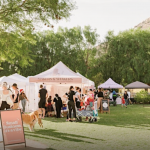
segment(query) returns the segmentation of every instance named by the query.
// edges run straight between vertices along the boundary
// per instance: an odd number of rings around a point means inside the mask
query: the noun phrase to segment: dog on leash
[[[43,127],[43,124],[41,118],[42,114],[41,110],[36,110],[38,111],[35,111],[29,114],[22,114],[22,117],[23,123],[29,126],[30,131],[34,131],[34,127],[37,122],[38,122],[39,126],[42,127]]]

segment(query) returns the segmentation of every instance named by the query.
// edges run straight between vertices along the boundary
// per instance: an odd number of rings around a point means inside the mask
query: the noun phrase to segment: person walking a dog
[[[39,93],[39,95],[38,95],[40,99],[39,104],[39,109],[41,109],[43,116],[42,118],[46,117],[45,116],[45,110],[46,100],[48,97],[48,93],[46,89],[42,87],[44,86],[42,85],[40,85],[41,90],[40,88]]]

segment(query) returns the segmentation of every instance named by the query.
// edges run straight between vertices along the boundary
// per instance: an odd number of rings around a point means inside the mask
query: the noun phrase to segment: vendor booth
[[[88,91],[90,89],[94,89],[95,85],[95,83],[82,75],[78,72],[77,71],[77,75],[79,75],[81,77],[84,84],[84,93],[86,89]]]
[[[98,88],[109,89],[122,89],[123,87],[123,86],[115,82],[110,78],[109,78],[106,82],[98,86]]]
[[[51,95],[53,99],[56,92],[63,100],[63,95],[70,90],[69,89],[69,88],[71,85],[75,87],[77,86],[82,88],[83,90],[84,85],[87,84],[87,79],[85,80],[83,80],[83,78],[71,70],[64,64],[61,61],[58,63],[50,69],[35,76],[29,77],[29,82],[31,83],[29,89],[33,89],[31,90],[33,91],[29,90],[31,96],[31,94],[37,96],[33,99],[35,100],[35,105],[34,109],[37,109],[38,107],[39,98],[37,97],[38,95],[39,87],[42,83],[47,90],[49,95]],[[35,90],[33,87],[34,85],[36,88]]]
[[[123,89],[123,86],[115,82],[110,78],[106,81],[106,82],[98,86],[98,88],[109,89]],[[116,100],[117,105],[118,104],[121,104],[121,99],[119,96]],[[109,96],[112,97],[112,95]],[[112,93],[111,92],[111,94],[112,94]]]

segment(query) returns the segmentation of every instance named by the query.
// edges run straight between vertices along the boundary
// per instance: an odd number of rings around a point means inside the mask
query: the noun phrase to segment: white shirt
[[[76,92],[75,96],[77,99],[77,101],[81,101],[79,99],[80,93],[78,92]]]
[[[3,95],[3,90],[1,90],[0,93],[1,97],[1,101],[7,101],[8,99],[12,94],[12,93],[9,89],[9,93],[5,95],[4,93]]]
[[[130,94],[131,96],[130,91],[128,91],[127,93],[128,95],[129,100],[130,98]]]

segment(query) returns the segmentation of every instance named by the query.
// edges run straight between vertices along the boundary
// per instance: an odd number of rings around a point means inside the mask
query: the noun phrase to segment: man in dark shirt
[[[43,85],[40,85],[41,90],[40,88],[39,93],[39,99],[40,97],[39,107],[43,113],[43,117],[41,118],[44,118],[45,114],[45,109],[46,99],[48,98],[48,94],[47,90],[43,88]]]

